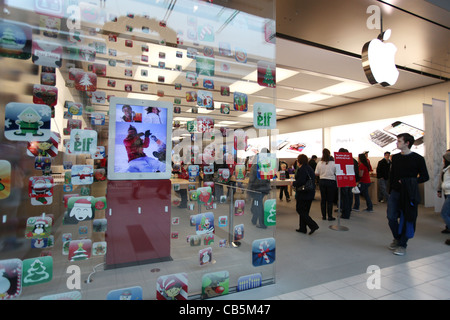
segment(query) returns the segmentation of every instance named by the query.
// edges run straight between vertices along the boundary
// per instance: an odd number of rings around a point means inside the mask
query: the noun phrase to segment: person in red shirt
[[[138,135],[136,128],[131,125],[128,129],[128,134],[123,141],[125,147],[127,152],[129,165],[128,172],[164,172],[166,169],[166,164],[154,158],[150,158],[145,154],[144,149],[149,147],[151,131],[146,129],[145,133],[139,133]],[[144,134],[144,140],[140,139]]]
[[[355,195],[355,204],[352,211],[359,211],[360,201],[360,195],[361,195],[366,199],[367,208],[363,211],[368,212],[373,212],[373,206],[368,190],[371,183],[369,171],[371,167],[370,166],[364,153],[358,154],[358,164],[360,179],[360,194],[356,194]]]

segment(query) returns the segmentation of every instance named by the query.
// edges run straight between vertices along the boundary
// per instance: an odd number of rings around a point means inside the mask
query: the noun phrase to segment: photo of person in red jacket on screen
[[[128,129],[128,133],[123,142],[127,152],[129,165],[128,172],[165,172],[166,168],[166,164],[154,158],[149,157],[145,154],[144,149],[149,147],[150,143],[150,138],[151,134],[150,130],[146,130],[145,133],[138,133],[134,126],[130,125]],[[144,139],[140,138],[144,135]]]

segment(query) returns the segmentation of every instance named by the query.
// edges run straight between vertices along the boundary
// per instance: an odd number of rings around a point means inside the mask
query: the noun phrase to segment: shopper
[[[443,160],[444,166],[441,177],[442,182],[441,187],[442,193],[444,194],[445,200],[441,210],[441,215],[445,223],[445,229],[441,233],[450,233],[450,152],[447,151],[443,156]]]
[[[317,157],[316,155],[312,155],[312,156],[308,163],[314,171],[316,169],[317,163]]]
[[[369,188],[371,183],[369,171],[369,165],[366,158],[365,153],[358,154],[358,167],[360,178],[360,194],[355,194],[355,204],[353,210],[355,211],[359,211],[360,203],[360,195],[362,195],[365,199],[367,207],[364,211],[367,212],[373,212],[373,204],[370,197],[369,192]]]
[[[265,196],[270,193],[271,188],[270,184],[270,180],[264,179],[259,179],[257,175],[257,162],[259,158],[259,154],[254,157],[253,162],[251,166],[248,187],[250,195],[252,199],[252,204],[251,208],[252,216],[252,222],[256,227],[261,228],[267,228],[264,223],[264,214],[263,201]],[[269,153],[268,148],[263,148],[259,153]]]
[[[283,199],[283,195],[284,193],[287,202],[289,202],[291,201],[290,196],[288,190],[288,186],[286,185],[282,185],[284,186],[280,186],[279,198],[281,202]],[[280,175],[284,173],[285,177],[284,179],[286,179],[286,175],[288,174],[287,167],[287,163],[285,162],[280,162]]]
[[[364,154],[366,158],[368,164],[369,172],[373,172],[373,167],[372,169],[371,163],[369,157],[369,151],[365,151]]]
[[[405,255],[408,240],[414,236],[418,211],[418,206],[420,202],[420,197],[418,184],[423,183],[429,180],[429,176],[424,158],[420,155],[410,150],[415,140],[413,136],[407,133],[403,133],[397,136],[397,147],[400,151],[400,153],[393,155],[390,176],[390,192],[387,209],[387,214],[388,224],[394,238],[393,242],[389,245],[389,249],[391,249],[395,255]]]
[[[177,208],[187,208],[188,200],[187,189],[183,187],[176,191],[180,197],[181,199],[180,203]],[[189,179],[189,175],[186,169],[187,165],[186,166],[183,162],[177,166],[177,168],[179,167],[180,168],[175,171],[172,172],[176,174],[177,174],[178,179],[183,179],[187,180]]]
[[[311,218],[309,214],[312,202],[314,198],[315,190],[307,190],[303,191],[299,190],[296,193],[296,210],[299,215],[299,229],[296,229],[296,232],[307,233],[307,226],[310,230],[309,235],[313,234],[319,227],[317,223]],[[295,180],[292,185],[297,189],[301,186],[305,185],[308,179],[315,180],[315,174],[313,170],[309,165],[307,156],[303,154],[300,154],[297,159],[298,159],[298,168],[295,174]]]
[[[335,195],[337,188],[335,172],[336,174],[335,162],[332,160],[330,151],[326,148],[324,148],[322,154],[322,158],[318,163],[315,171],[315,175],[319,177],[319,187],[321,198],[321,207],[322,219],[326,220],[328,216],[328,221],[332,221],[336,219],[332,216],[333,210],[333,206]]]
[[[386,151],[384,154],[384,158],[379,161],[377,165],[376,171],[377,175],[378,183],[379,190],[378,197],[379,202],[383,202],[388,200],[388,191],[387,193],[388,187],[389,175],[391,163],[390,156],[390,152]]]

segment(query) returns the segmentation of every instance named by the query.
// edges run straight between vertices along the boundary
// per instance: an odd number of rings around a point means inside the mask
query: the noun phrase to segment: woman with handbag
[[[311,206],[315,193],[315,175],[313,170],[308,163],[308,157],[301,153],[298,157],[298,167],[295,174],[295,180],[292,185],[296,188],[296,210],[299,215],[299,229],[296,229],[297,232],[306,233],[308,226],[310,229],[309,235],[314,233],[319,227],[317,223],[311,218],[309,214]]]
[[[333,205],[337,189],[336,176],[336,169],[334,160],[331,156],[330,150],[324,147],[322,154],[322,158],[318,163],[316,168],[315,173],[319,178],[319,186],[321,198],[321,207],[322,219],[326,220],[328,215],[328,221],[332,221],[336,219],[332,216],[333,212]]]

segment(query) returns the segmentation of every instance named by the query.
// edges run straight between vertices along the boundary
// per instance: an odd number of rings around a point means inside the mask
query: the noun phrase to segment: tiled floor
[[[374,284],[369,277],[375,273],[365,273],[329,282],[303,289],[271,297],[267,299],[296,300],[437,300],[446,300],[450,299],[450,252],[420,259],[411,262],[403,263],[390,267],[380,269],[380,286],[370,289],[368,285]]]
[[[373,213],[352,212],[350,220],[340,220],[339,224],[347,227],[349,231],[338,231],[330,229],[329,225],[337,225],[338,221],[329,222],[321,220],[319,200],[314,200],[310,215],[319,223],[320,229],[310,236],[295,232],[298,221],[294,203],[279,202],[277,209],[277,229],[276,233],[277,247],[276,283],[247,291],[214,299],[251,300],[261,299],[300,300],[436,300],[450,299],[450,246],[443,244],[450,235],[440,233],[445,226],[439,213],[434,212],[433,208],[420,208],[415,237],[409,240],[406,256],[395,256],[387,247],[392,240],[386,218],[386,205],[382,203],[375,204]],[[379,287],[370,289],[367,284],[375,284],[373,278],[375,273],[368,273],[367,267],[377,265],[379,272]],[[365,204],[362,200],[361,207]]]

